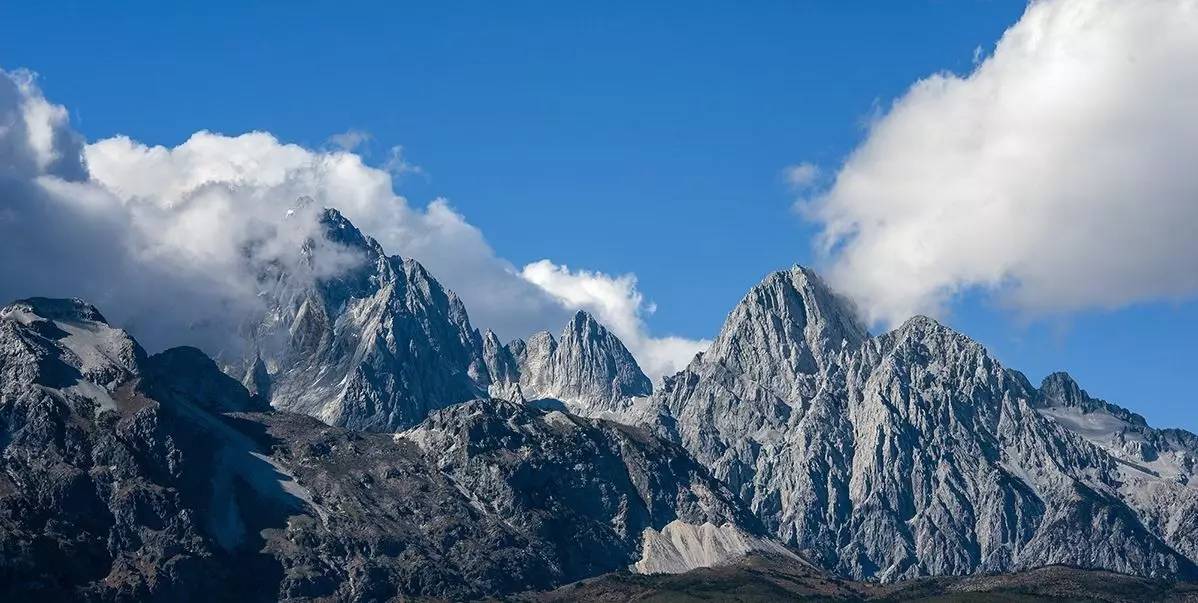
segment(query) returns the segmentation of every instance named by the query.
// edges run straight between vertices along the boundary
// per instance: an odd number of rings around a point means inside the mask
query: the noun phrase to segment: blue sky
[[[394,144],[426,174],[407,174],[397,190],[417,205],[442,196],[484,232],[495,251],[518,266],[541,259],[613,274],[636,273],[641,291],[659,308],[647,321],[655,333],[710,338],[738,299],[767,272],[795,263],[816,263],[812,241],[819,228],[793,211],[795,196],[779,173],[785,166],[807,160],[834,171],[866,135],[865,123],[921,78],[939,71],[970,72],[978,46],[988,51],[1026,8],[1017,1],[947,2],[761,2],[738,12],[716,2],[673,3],[648,10],[640,3],[391,3],[196,3],[182,10],[166,3],[76,4],[68,11],[29,2],[0,6],[0,66],[35,70],[47,97],[70,108],[74,126],[91,141],[122,133],[146,143],[173,146],[202,128],[231,135],[258,129],[309,147],[323,147],[330,136],[352,129],[370,133],[366,158],[381,164]],[[1190,342],[1198,335],[1198,305],[1191,302],[1148,302],[1115,311],[1088,310],[1028,321],[985,295],[966,295],[952,303],[944,320],[987,344],[1004,362],[1037,380],[1052,370],[1067,369],[1090,391],[1143,413],[1155,424],[1198,428],[1192,407]]]

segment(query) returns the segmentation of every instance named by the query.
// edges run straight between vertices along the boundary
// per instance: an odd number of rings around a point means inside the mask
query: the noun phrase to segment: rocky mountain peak
[[[494,354],[503,347],[503,342],[501,342],[500,337],[488,328],[489,329],[483,332],[483,355],[489,355]]]
[[[579,309],[574,315],[568,325],[566,330],[579,334],[586,334],[590,337],[599,336],[606,332],[606,328],[587,312]]]
[[[565,326],[557,339],[547,331],[536,332],[524,340],[516,340],[501,348],[483,341],[488,367],[493,380],[492,394],[498,397],[534,400],[555,400],[565,403],[572,411],[586,415],[594,415],[626,406],[631,399],[652,393],[652,383],[620,340],[589,313],[579,310]]]
[[[1067,372],[1059,371],[1048,375],[1042,381],[1036,401],[1038,406],[1052,406],[1084,408],[1089,407],[1094,407],[1097,400],[1093,399],[1086,391],[1082,389],[1075,379]]]
[[[928,316],[917,315],[906,320],[898,327],[873,339],[885,351],[903,347],[937,348],[962,350],[968,349],[989,358],[989,354],[981,344],[964,334]]]
[[[382,249],[375,240],[365,235],[339,211],[333,208],[324,208],[319,214],[318,219],[323,235],[328,241],[340,244],[348,247],[366,250]]]
[[[309,240],[299,252],[312,268],[312,274],[277,273],[264,294],[269,309],[248,335],[254,344],[251,354],[234,370],[238,377],[250,378],[256,392],[268,392],[273,406],[311,415],[332,424],[372,430],[393,430],[409,426],[423,419],[430,410],[485,394],[490,378],[483,356],[482,338],[471,325],[461,299],[441,286],[418,261],[385,254],[381,246],[334,209],[325,209],[317,216],[324,236]],[[257,366],[259,361],[266,367],[266,380]]]
[[[1103,405],[1098,401],[1093,399],[1085,392],[1071,375],[1065,372],[1055,372],[1045,377],[1042,382],[1034,402],[1037,407],[1045,408],[1050,407],[1074,408],[1084,411],[1090,411],[1098,409]]]
[[[1114,404],[1093,397],[1081,387],[1069,373],[1058,371],[1045,377],[1032,402],[1035,407],[1042,409],[1072,409],[1082,413],[1104,413],[1138,427],[1147,427],[1146,420],[1140,415]]]
[[[1194,488],[1197,438],[1185,433],[1146,430],[1126,415],[1089,398],[1066,376],[1052,376],[1039,391],[1020,373],[1003,367],[981,344],[928,317],[918,316],[878,338],[869,336],[846,305],[811,271],[799,267],[770,275],[735,307],[710,351],[672,379],[647,403],[646,422],[681,444],[747,501],[777,536],[843,574],[889,581],[913,576],[1015,570],[1055,561],[1147,575],[1194,575],[1198,556],[1198,489]]]
[[[602,324],[585,311],[578,311],[559,337],[557,353],[562,366],[558,369],[567,374],[579,374],[578,387],[581,392],[606,380],[610,382],[610,390],[604,386],[598,391],[607,394],[614,400],[637,396],[646,396],[652,393],[652,382],[643,372],[632,355],[622,342]]]
[[[591,315],[579,311],[556,338],[546,331],[503,345],[494,333],[481,334],[471,326],[466,307],[454,292],[446,289],[415,259],[386,256],[382,248],[336,210],[326,209],[317,216],[324,235],[306,243],[301,253],[313,271],[310,280],[280,272],[267,290],[271,309],[253,332],[254,353],[232,371],[255,392],[268,392],[275,407],[303,412],[337,425],[376,430],[400,429],[423,419],[428,411],[485,394],[515,400],[550,398],[577,405],[579,410],[611,407],[633,397],[649,395],[653,387],[625,346]]]
[[[0,364],[11,370],[24,364],[29,372],[36,363],[41,377],[53,380],[42,384],[54,387],[77,386],[103,405],[109,403],[105,391],[139,373],[141,365],[147,354],[125,331],[112,327],[95,307],[78,299],[29,298],[17,301],[0,310],[0,351],[7,359],[0,358]]]
[[[796,265],[789,270],[772,273],[750,290],[732,311],[703,361],[720,363],[729,369],[779,391],[789,390],[797,378],[817,374],[831,364],[837,355],[856,348],[868,338],[868,333],[857,317],[852,305],[833,291],[821,278],[808,268]]]
[[[47,320],[80,323],[93,323],[105,325],[109,324],[96,307],[77,298],[62,299],[38,297],[34,297],[15,301],[0,312],[0,314],[7,315],[17,313],[23,313]]]
[[[593,344],[597,346],[608,347],[618,350],[626,350],[621,342],[603,325],[587,312],[578,310],[563,330],[558,341],[560,346]]]
[[[491,384],[489,392],[493,397],[522,402],[525,398],[519,386],[520,376],[519,363],[515,354],[510,346],[504,346],[495,333],[488,328],[482,338],[483,359]]]

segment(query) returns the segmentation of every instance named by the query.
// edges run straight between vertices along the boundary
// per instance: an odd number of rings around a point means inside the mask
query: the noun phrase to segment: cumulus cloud
[[[335,172],[347,157],[338,155],[314,162],[302,148],[279,145],[266,135],[249,135],[237,145],[222,145],[219,137],[201,132],[180,155],[118,137],[89,146],[70,128],[65,108],[46,101],[30,73],[0,73],[0,265],[0,299],[30,296],[80,296],[100,306],[115,323],[132,330],[151,350],[186,343],[200,346],[216,355],[238,353],[238,326],[260,308],[257,287],[258,269],[270,262],[293,274],[315,278],[335,272],[360,259],[332,246],[323,246],[315,264],[304,265],[296,251],[317,233],[317,207],[291,209],[303,188],[317,178],[295,167],[306,163]]]
[[[695,355],[710,346],[710,340],[693,340],[674,336],[654,337],[648,333],[643,317],[656,311],[655,305],[646,301],[638,289],[635,275],[612,276],[599,272],[584,270],[570,270],[567,266],[555,264],[547,259],[525,265],[521,272],[522,277],[554,295],[565,308],[587,310],[621,339],[637,359],[643,370],[653,379],[672,374],[683,368]]]
[[[954,296],[967,289],[982,288],[1023,314],[1042,315],[1193,296],[1198,290],[1198,188],[1193,166],[1193,149],[1198,136],[1198,4],[1192,0],[1129,2],[1122,0],[1043,0],[1035,2],[966,77],[941,72],[918,82],[870,125],[867,138],[846,160],[829,189],[800,204],[804,214],[823,224],[822,245],[829,258],[831,280],[860,303],[874,321],[897,322],[914,313],[941,313]]]
[[[391,252],[417,258],[466,302],[476,323],[511,337],[564,324],[571,314],[552,296],[521,277],[516,268],[495,254],[481,233],[442,199],[416,208],[393,192],[390,172],[364,164],[360,156],[347,151],[316,151],[281,142],[262,131],[232,137],[201,131],[176,147],[149,146],[119,135],[87,145],[70,127],[65,108],[46,101],[29,72],[0,72],[0,295],[4,300],[33,295],[82,296],[102,307],[115,322],[129,328],[151,349],[191,343],[218,355],[236,346],[239,321],[259,310],[255,265],[293,261],[303,241],[317,234],[316,211],[322,206],[335,206]],[[316,268],[334,271],[350,260],[331,255]],[[299,197],[312,197],[316,203],[297,207]]]
[[[473,322],[510,339],[544,329],[556,332],[579,307],[591,310],[621,336],[654,377],[675,365],[666,359],[690,357],[696,343],[676,338],[649,338],[640,314],[652,311],[636,290],[634,276],[611,278],[595,273],[548,272],[561,278],[539,280],[537,268],[520,270],[496,254],[483,235],[443,198],[416,208],[392,189],[396,173],[419,173],[396,148],[386,166],[372,167],[350,150],[364,139],[351,133],[337,140],[342,149],[314,150],[282,142],[264,131],[231,136],[201,131],[175,147],[147,145],[120,135],[88,144],[70,128],[67,110],[46,100],[29,72],[0,73],[0,297],[6,300],[33,295],[81,296],[101,307],[115,323],[130,329],[150,350],[183,344],[198,345],[213,354],[237,355],[242,322],[260,312],[257,272],[265,263],[282,264],[294,275],[325,276],[359,260],[325,245],[315,266],[299,263],[297,251],[308,238],[320,237],[316,214],[321,207],[335,207],[390,252],[417,259],[466,302]],[[585,295],[570,294],[564,280],[591,281],[597,286],[580,286]]]
[[[511,337],[545,327],[549,319],[562,324],[569,316],[550,296],[520,277],[512,265],[496,255],[480,231],[441,198],[420,209],[394,193],[391,172],[365,164],[359,155],[346,151],[320,152],[281,142],[266,132],[229,136],[200,131],[176,147],[148,146],[120,136],[87,145],[86,156],[93,178],[130,206],[155,208],[169,222],[155,227],[173,250],[183,249],[190,258],[220,254],[221,266],[234,259],[252,233],[240,232],[241,225],[278,222],[302,195],[313,199],[315,206],[335,207],[365,232],[378,240],[388,252],[419,259],[437,278],[463,298],[475,323]]]

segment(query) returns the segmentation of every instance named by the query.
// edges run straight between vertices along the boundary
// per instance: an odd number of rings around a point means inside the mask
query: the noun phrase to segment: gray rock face
[[[781,394],[788,400],[811,398],[819,375],[840,362],[845,351],[856,349],[869,336],[847,301],[837,296],[809,269],[797,266],[791,270],[772,274],[751,290],[733,310],[705,357],[732,373],[753,381]]]
[[[559,554],[549,562],[552,570],[572,579],[626,567],[640,557],[642,538],[647,530],[660,530],[672,522],[729,526],[742,534],[765,536],[765,529],[728,488],[713,478],[680,447],[655,437],[641,428],[495,399],[474,401],[432,413],[423,424],[396,437],[416,444],[427,459],[468,494],[481,511],[521,524],[521,532],[547,540]]]
[[[807,269],[797,268],[770,276],[734,309],[711,350],[664,384],[640,419],[679,443],[736,491],[777,535],[829,568],[857,578],[893,580],[917,576],[1013,570],[1055,563],[1114,570],[1146,576],[1194,576],[1194,492],[1179,479],[1166,479],[1146,501],[1129,488],[1127,462],[1110,449],[1131,450],[1122,441],[1137,440],[1136,453],[1168,438],[1176,459],[1188,458],[1181,435],[1155,436],[1132,417],[1107,447],[1096,445],[1076,428],[1050,416],[1059,399],[1078,400],[1077,393],[1052,380],[1038,391],[1020,374],[1002,367],[981,345],[931,320],[919,316],[884,336],[869,338],[846,307]]]
[[[246,364],[246,383],[267,392],[274,407],[311,415],[330,424],[357,429],[391,431],[415,425],[431,410],[483,395],[491,381],[484,362],[481,336],[471,325],[463,304],[453,293],[444,289],[417,261],[385,255],[380,246],[359,231],[335,210],[326,210],[321,219],[326,239],[310,242],[305,250],[314,274],[297,275],[271,270],[262,277],[271,308],[263,320],[252,328],[253,354]],[[317,264],[332,254],[355,259],[354,266],[325,275],[319,273]]]
[[[746,506],[681,448],[641,429],[498,400],[478,400],[434,412],[415,428],[398,435],[346,431],[302,415],[271,410],[196,350],[182,347],[149,357],[123,332],[107,325],[95,309],[79,301],[27,300],[0,310],[0,600],[383,600],[424,596],[458,600],[546,588],[641,562],[643,536],[682,523],[715,526],[735,542],[776,546]]]
[[[387,599],[406,596],[433,596],[459,600],[549,587],[626,567],[639,559],[642,533],[679,519],[732,525],[747,534],[764,535],[764,528],[739,501],[680,448],[632,427],[585,419],[502,400],[475,400],[434,412],[414,429],[395,435],[348,432],[285,414],[244,418],[263,426],[274,443],[273,459],[309,491],[318,511],[288,518],[286,528],[268,535],[264,546],[281,564],[280,598],[333,597],[340,600]]]
[[[504,348],[489,347],[487,365],[493,378],[492,393],[497,396],[528,400],[554,400],[563,402],[572,412],[586,416],[596,416],[608,411],[620,411],[634,398],[652,394],[652,383],[620,340],[586,312],[578,311],[556,340],[549,332],[535,333],[526,340],[516,340]]]

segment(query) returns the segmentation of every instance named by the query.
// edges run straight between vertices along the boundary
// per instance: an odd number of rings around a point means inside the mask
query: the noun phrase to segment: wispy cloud
[[[428,179],[428,175],[424,168],[411,162],[406,158],[403,146],[398,145],[392,147],[389,152],[386,160],[383,165],[383,169],[390,173],[394,178],[399,179],[409,175],[417,175]]]
[[[354,151],[372,139],[372,135],[368,132],[356,129],[350,129],[344,132],[330,136],[327,141],[335,147],[341,150],[348,151]]]
[[[807,190],[816,184],[821,173],[820,168],[814,164],[809,162],[803,162],[798,164],[790,165],[783,169],[782,176],[785,181],[792,190],[799,191]]]

